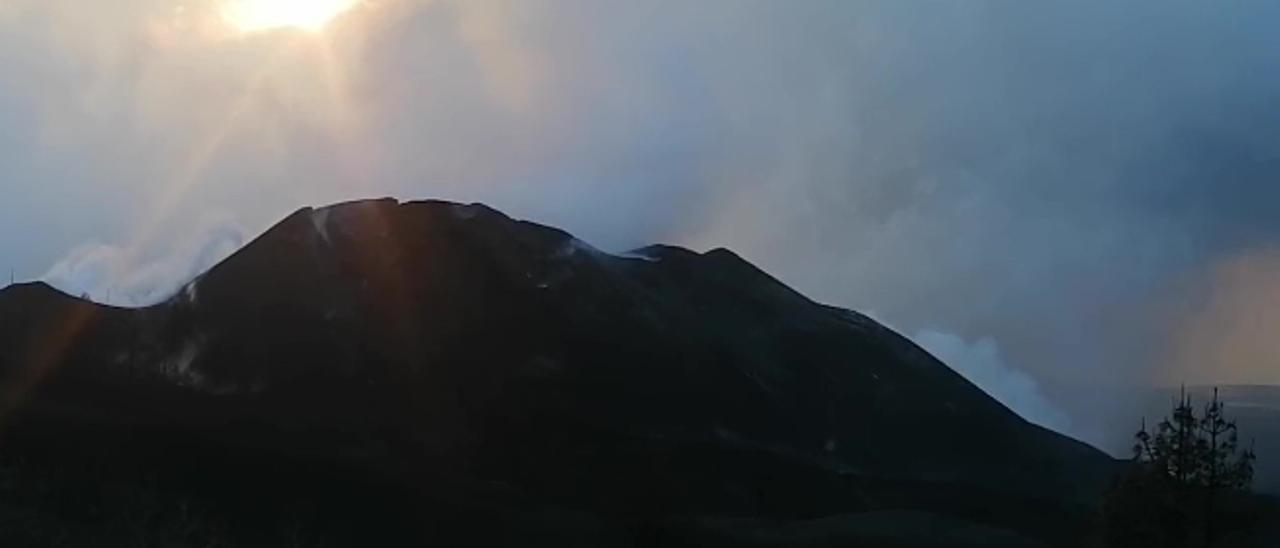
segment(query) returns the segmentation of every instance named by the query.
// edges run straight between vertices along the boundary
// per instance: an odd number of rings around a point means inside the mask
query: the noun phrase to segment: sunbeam
[[[292,28],[315,32],[322,29],[331,21],[357,4],[358,0],[230,0],[224,6],[222,14],[227,23],[243,32],[254,32],[285,28]]]

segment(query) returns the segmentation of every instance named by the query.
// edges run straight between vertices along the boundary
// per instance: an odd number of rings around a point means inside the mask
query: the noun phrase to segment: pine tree
[[[1238,451],[1238,433],[1235,421],[1227,419],[1224,414],[1224,406],[1215,387],[1213,399],[1206,405],[1203,416],[1199,422],[1200,441],[1203,446],[1202,467],[1201,474],[1205,491],[1206,544],[1215,538],[1215,530],[1218,498],[1221,491],[1247,490],[1252,480],[1254,455],[1252,448],[1242,451]]]
[[[1203,540],[1203,546],[1210,546],[1218,538],[1219,504],[1224,495],[1248,491],[1253,479],[1253,464],[1256,457],[1252,449],[1240,449],[1236,422],[1225,417],[1225,406],[1216,390],[1198,417],[1191,397],[1183,388],[1169,415],[1149,432],[1144,421],[1141,429],[1135,434],[1134,457],[1134,472],[1115,489],[1108,501],[1109,526],[1113,531],[1115,545],[1137,545],[1188,546],[1193,534]]]

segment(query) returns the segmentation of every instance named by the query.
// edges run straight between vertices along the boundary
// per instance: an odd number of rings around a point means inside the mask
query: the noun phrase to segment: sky
[[[906,334],[1028,418],[1106,446],[1121,446],[1131,430],[1126,390],[1143,385],[1280,382],[1280,246],[1280,32],[1280,2],[1171,0],[1020,2],[561,0],[324,0],[346,11],[289,28],[262,16],[298,0],[0,0],[0,269],[119,305],[154,303],[298,207],[363,197],[436,198],[488,203],[518,217],[560,226],[603,249],[620,251],[654,242],[733,249],[815,299],[866,312]]]

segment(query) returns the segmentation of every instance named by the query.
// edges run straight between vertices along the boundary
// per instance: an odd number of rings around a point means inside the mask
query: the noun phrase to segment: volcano
[[[154,523],[183,524],[249,545],[281,545],[286,530],[325,545],[396,545],[419,541],[474,545],[827,545],[836,541],[886,546],[1075,546],[1088,531],[1093,508],[1118,464],[1092,447],[1022,419],[902,336],[858,313],[811,301],[730,251],[653,246],[622,254],[605,253],[561,230],[511,218],[483,205],[385,200],[300,209],[161,304],[137,309],[109,307],[72,297],[38,282],[0,290],[0,454],[21,503],[0,502],[0,517],[20,510],[28,529],[59,528],[77,542],[117,545],[136,533],[127,525],[154,503]],[[176,514],[178,508],[202,507],[200,520]]]

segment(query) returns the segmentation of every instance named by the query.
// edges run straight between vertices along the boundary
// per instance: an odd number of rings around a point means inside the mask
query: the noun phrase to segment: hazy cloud
[[[1162,381],[1170,387],[1184,382],[1191,384],[1280,384],[1280,339],[1276,335],[1280,320],[1280,248],[1266,247],[1248,250],[1215,262],[1203,275],[1204,280],[1190,281],[1205,288],[1195,299],[1168,314],[1173,339],[1167,350],[1166,360],[1169,365]]]
[[[936,327],[965,341],[999,340],[1000,357],[1035,379],[1041,392],[1070,412],[1077,432],[1107,425],[1083,412],[1123,403],[1066,397],[1091,385],[1134,383],[1190,374],[1170,356],[1188,324],[1169,317],[1198,311],[1215,285],[1217,265],[1280,240],[1280,184],[1280,71],[1275,70],[1280,4],[1245,0],[1210,4],[1193,0],[1092,1],[1047,3],[707,0],[702,2],[565,0],[549,4],[496,0],[367,0],[320,36],[287,31],[238,36],[216,18],[218,0],[0,0],[0,195],[0,264],[30,278],[45,272],[96,292],[124,284],[123,296],[175,286],[154,272],[187,277],[192,267],[154,267],[160,249],[189,249],[180,239],[204,211],[229,211],[253,234],[301,205],[380,195],[486,201],[513,214],[562,226],[605,249],[618,250],[655,241],[733,248],[817,299],[878,312],[910,332]],[[1217,379],[1218,362],[1204,358],[1195,377]],[[1222,377],[1266,380],[1235,367]],[[81,247],[98,240],[117,247]]]

